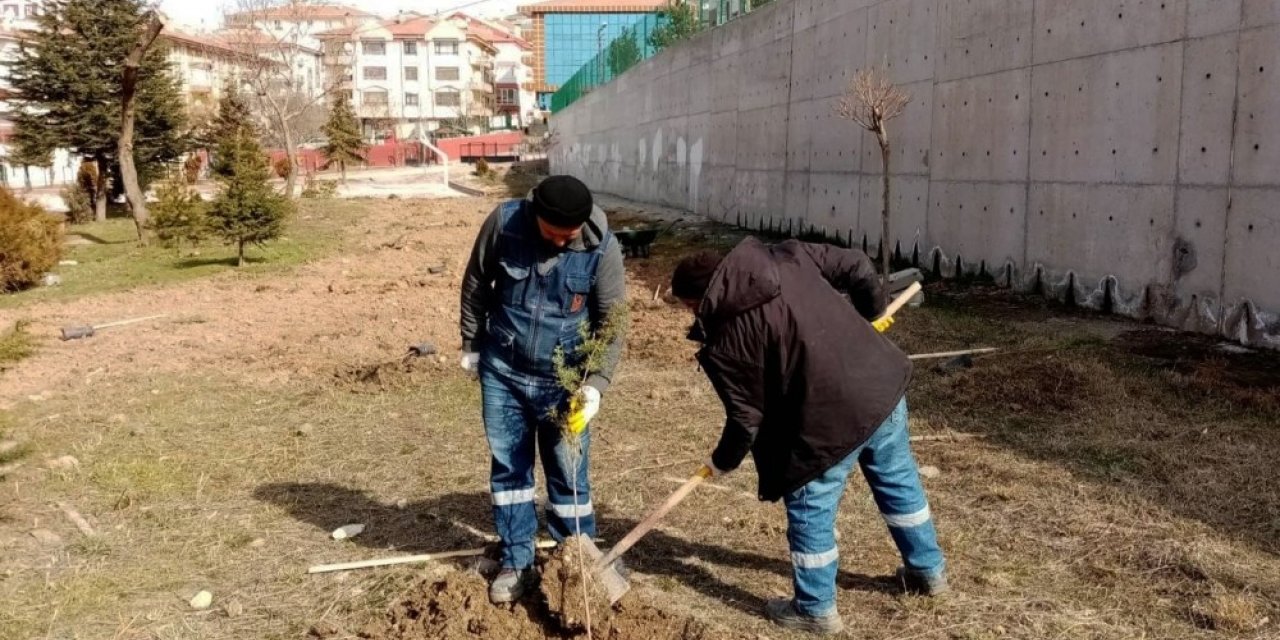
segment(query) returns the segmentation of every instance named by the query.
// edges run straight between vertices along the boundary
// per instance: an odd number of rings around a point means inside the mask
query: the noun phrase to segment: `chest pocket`
[[[562,304],[562,310],[566,317],[576,317],[586,312],[592,285],[592,277],[585,275],[571,274],[565,277],[565,295]]]
[[[531,281],[532,267],[515,260],[502,259],[500,263],[502,269],[501,280],[498,287],[501,291],[502,303],[506,306],[514,308],[524,308],[528,304],[529,290]]]

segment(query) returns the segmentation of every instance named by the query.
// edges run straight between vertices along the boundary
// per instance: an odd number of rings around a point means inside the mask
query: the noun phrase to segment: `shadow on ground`
[[[358,520],[369,528],[353,542],[372,548],[383,549],[390,547],[409,553],[431,553],[486,546],[488,542],[479,533],[493,530],[488,494],[481,493],[454,493],[400,507],[375,500],[362,490],[330,484],[279,483],[261,486],[254,493],[255,498],[287,510],[293,517],[327,532]],[[676,538],[659,531],[652,531],[624,556],[628,566],[644,574],[673,579],[700,593],[750,614],[758,614],[764,605],[766,595],[721,581],[706,565],[753,569],[790,577],[791,565],[787,560]],[[897,593],[901,590],[893,576],[877,577],[842,571],[838,577],[840,588],[881,593]],[[618,540],[639,522],[602,512],[598,532],[608,543]]]

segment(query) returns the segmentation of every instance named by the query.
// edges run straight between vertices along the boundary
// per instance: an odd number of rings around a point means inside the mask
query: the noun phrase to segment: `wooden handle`
[[[336,564],[310,566],[307,573],[311,574],[342,571],[367,568],[434,561],[456,558],[475,557],[483,555],[487,551],[486,547],[473,549],[377,559]],[[539,549],[549,549],[557,544],[553,541],[539,541],[534,546]]]
[[[914,282],[890,303],[883,314],[876,319],[879,320],[893,316],[924,288],[919,282]]]
[[[642,522],[635,527],[606,554],[598,563],[597,567],[606,567],[631,548],[645,535],[672,509],[678,504],[699,484],[711,475],[711,470],[704,465],[699,471],[666,499],[667,500],[649,514]]]
[[[308,569],[308,574],[342,571],[357,569],[423,562],[453,558],[472,557],[483,555],[487,549],[484,548],[466,550],[377,559],[345,563],[313,566]]]

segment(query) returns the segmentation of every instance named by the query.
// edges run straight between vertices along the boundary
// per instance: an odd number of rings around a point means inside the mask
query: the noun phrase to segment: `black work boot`
[[[932,597],[941,595],[951,591],[944,572],[931,576],[910,571],[903,567],[899,567],[896,574],[899,583],[904,585],[905,590],[912,594]]]
[[[509,603],[520,599],[536,577],[532,567],[521,570],[510,568],[503,568],[490,584],[489,595],[491,602],[495,604]]]
[[[843,629],[843,621],[835,610],[824,616],[811,616],[803,614],[796,610],[792,600],[786,599],[774,599],[767,602],[765,608],[765,614],[768,619],[784,629],[802,631],[827,635],[840,633]]]

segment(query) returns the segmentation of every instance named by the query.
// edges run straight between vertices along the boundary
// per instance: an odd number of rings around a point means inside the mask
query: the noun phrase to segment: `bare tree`
[[[316,57],[320,55],[318,42],[311,42],[315,34],[308,32],[312,3],[308,0],[234,0],[235,13],[228,36],[233,46],[255,58],[242,79],[251,88],[254,99],[271,124],[270,130],[280,138],[290,164],[285,187],[285,197],[294,198],[299,174],[297,163],[299,141],[315,121],[315,109],[336,86],[320,70]],[[301,70],[315,70],[309,81],[301,75]]]
[[[158,37],[164,26],[162,19],[155,11],[148,11],[144,21],[145,28],[124,62],[122,88],[122,124],[118,142],[118,163],[125,194],[133,214],[140,242],[145,243],[145,234],[148,218],[145,196],[140,185],[134,155],[134,136],[136,116],[136,101],[139,76],[139,67],[143,58]]]
[[[910,94],[893,83],[886,69],[872,68],[859,71],[836,107],[837,115],[853,122],[875,135],[881,151],[883,174],[883,206],[882,213],[881,260],[885,279],[890,275],[892,249],[890,245],[891,229],[890,195],[891,191],[890,170],[891,150],[888,123],[902,114],[911,100]]]

